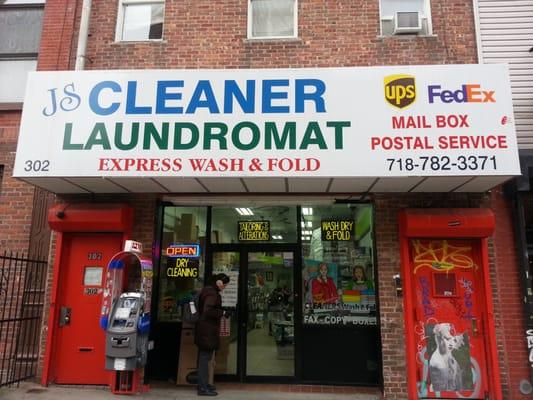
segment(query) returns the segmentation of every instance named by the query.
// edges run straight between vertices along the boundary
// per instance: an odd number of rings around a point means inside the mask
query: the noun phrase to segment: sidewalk
[[[372,388],[359,388],[348,387],[342,388],[325,386],[246,384],[222,383],[217,384],[219,395],[211,398],[222,400],[327,400],[381,400],[380,390]],[[0,388],[0,400],[50,400],[71,399],[82,400],[129,399],[133,396],[116,396],[110,393],[108,388],[104,387],[74,386],[55,386],[43,387],[35,383],[24,382],[17,388]],[[177,387],[173,385],[159,383],[152,386],[149,392],[134,396],[139,399],[168,400],[196,400],[206,398],[197,396],[193,387]],[[337,393],[343,391],[347,393]]]

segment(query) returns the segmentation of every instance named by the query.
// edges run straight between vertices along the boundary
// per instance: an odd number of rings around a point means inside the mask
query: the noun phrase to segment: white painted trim
[[[431,1],[429,0],[425,0],[424,5],[424,11],[427,24],[427,29],[426,36],[432,36],[433,34],[432,14],[431,7]]]
[[[480,26],[480,22],[479,11],[478,0],[472,0],[474,18],[475,32],[476,37],[477,55],[479,65],[484,63],[483,54],[481,35]]]
[[[294,9],[293,10],[293,30],[294,34],[291,36],[266,36],[256,37],[252,36],[252,8],[251,4],[253,0],[248,0],[247,25],[247,39],[253,41],[258,40],[258,41],[262,40],[281,39],[298,39],[298,0],[292,0]]]
[[[115,37],[115,42],[120,42],[121,40],[123,24],[124,16],[124,8],[123,1],[119,0],[118,5],[117,18],[116,22]]]

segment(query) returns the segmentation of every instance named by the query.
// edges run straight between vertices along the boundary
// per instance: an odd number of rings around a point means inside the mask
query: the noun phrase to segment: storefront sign
[[[194,259],[181,257],[179,258],[174,258],[176,264],[167,268],[167,276],[173,278],[197,278],[199,275],[199,259]]]
[[[165,251],[165,255],[169,257],[195,258],[200,257],[200,246],[197,244],[173,244],[167,247]]]
[[[353,220],[321,220],[321,233],[322,241],[349,241],[353,239],[353,235],[354,229],[355,224]]]
[[[270,221],[238,221],[238,235],[239,241],[270,241]]]
[[[439,65],[347,68],[210,70],[131,70],[34,72],[29,75],[14,170],[14,177],[374,177],[429,176],[491,176],[520,174],[508,71],[505,65]]]

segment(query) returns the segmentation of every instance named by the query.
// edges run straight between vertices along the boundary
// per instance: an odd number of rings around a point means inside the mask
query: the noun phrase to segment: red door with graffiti
[[[418,399],[430,398],[449,399],[460,398],[481,399],[488,398],[489,386],[487,375],[487,347],[485,342],[487,319],[483,300],[485,295],[482,277],[480,240],[419,239],[409,241],[410,261],[409,265],[413,290],[416,355],[417,385]]]
[[[54,362],[53,366],[55,382],[63,384],[108,384],[109,372],[104,369],[105,363],[105,333],[99,326],[99,319],[103,287],[107,270],[107,262],[121,249],[122,239],[122,234],[72,234],[65,235],[62,248],[58,299],[57,303],[57,335],[53,351],[54,357]]]

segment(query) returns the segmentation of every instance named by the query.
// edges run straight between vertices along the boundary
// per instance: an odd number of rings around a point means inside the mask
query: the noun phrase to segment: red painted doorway
[[[119,234],[81,234],[70,233],[63,236],[59,284],[55,320],[56,338],[53,353],[53,370],[54,382],[62,384],[109,384],[109,372],[104,369],[105,361],[105,333],[99,326],[99,319],[103,287],[107,270],[107,263],[115,253],[121,250],[123,235]]]
[[[487,333],[487,314],[483,300],[484,296],[480,248],[481,240],[427,239],[411,239],[409,243],[409,271],[413,285],[411,295],[414,300],[414,331],[416,346],[418,399],[452,399],[459,398],[482,399],[487,398],[489,391],[485,337]]]

